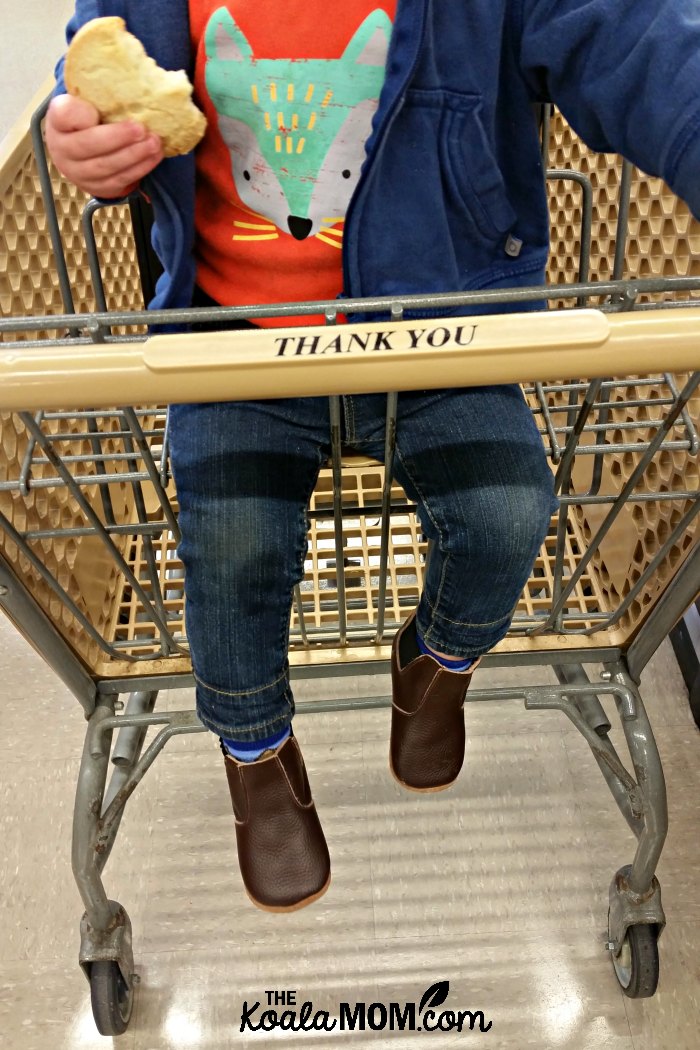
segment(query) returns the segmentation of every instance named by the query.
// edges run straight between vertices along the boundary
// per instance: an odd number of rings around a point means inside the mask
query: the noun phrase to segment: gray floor
[[[333,887],[319,904],[284,919],[259,914],[244,898],[235,860],[232,817],[219,755],[208,735],[176,740],[149,774],[131,804],[107,876],[108,889],[130,912],[141,983],[132,1028],[116,1045],[133,1050],[219,1050],[231,1046],[307,1046],[310,1036],[246,1039],[237,1032],[242,1003],[270,988],[297,988],[299,997],[331,1011],[342,1001],[410,1002],[436,981],[450,980],[450,1009],[481,1009],[494,1024],[483,1044],[505,1049],[698,1050],[700,1022],[700,737],[690,717],[680,676],[667,644],[653,662],[642,684],[668,777],[671,830],[659,872],[669,924],[661,943],[662,979],[655,999],[632,1003],[621,994],[602,946],[609,878],[632,855],[633,843],[583,742],[558,713],[528,713],[507,704],[468,708],[469,743],[465,770],[453,791],[421,799],[403,794],[388,774],[386,712],[304,716],[297,727],[333,858]],[[84,727],[77,704],[6,620],[0,619],[0,880],[0,1045],[6,1050],[89,1050],[111,1045],[94,1034],[86,983],[77,968],[79,902],[70,871],[71,806]],[[0,137],[38,89],[61,47],[60,27],[71,6],[62,0],[23,0],[5,22],[0,98]],[[428,1035],[379,1034],[342,1042],[403,1047],[425,1045]],[[386,681],[341,683],[356,693],[387,689]],[[172,693],[162,700],[172,706],[191,706],[192,695]],[[456,1046],[460,1036],[437,1036],[432,1046]],[[316,1046],[338,1045],[340,1039],[320,1037]],[[317,686],[324,693],[340,686],[331,681]],[[504,672],[483,679],[504,682]]]
[[[51,74],[64,46],[64,25],[74,8],[71,0],[24,0],[18,3],[9,0],[2,0],[3,26],[2,61],[0,65],[0,141],[6,135],[25,107]]]
[[[133,921],[135,954],[141,979],[132,1027],[116,1045],[134,1050],[276,1046],[280,1037],[245,1038],[237,1032],[243,1006],[270,988],[294,988],[318,1008],[337,1012],[339,1002],[417,1002],[427,986],[449,980],[448,1009],[481,1009],[493,1024],[488,1045],[511,1050],[527,1047],[585,1050],[697,1050],[700,1015],[700,885],[700,735],[692,722],[670,645],[663,646],[642,682],[667,774],[671,828],[659,872],[668,922],[661,944],[662,978],[657,996],[649,1001],[627,1001],[618,988],[603,946],[608,884],[615,870],[633,857],[633,842],[584,743],[558,712],[525,713],[517,703],[468,707],[469,740],[465,768],[455,788],[433,797],[407,795],[393,781],[387,767],[388,712],[300,715],[296,725],[333,859],[333,884],[321,902],[292,916],[271,916],[254,910],[244,895],[236,864],[232,816],[220,756],[210,734],[173,740],[132,799],[106,878],[108,893],[126,907]],[[87,985],[76,967],[80,907],[70,870],[71,806],[84,726],[78,705],[7,621],[0,620],[0,675],[4,684],[0,718],[0,877],[4,891],[0,903],[0,1030],[6,1050],[86,1050],[110,1044],[94,1035]],[[363,1037],[325,1037],[316,1045],[456,1045],[460,1037],[368,1033]],[[316,682],[305,694],[387,692],[387,680]],[[193,695],[184,690],[163,696],[166,706],[190,707]],[[481,685],[503,683],[519,672],[481,672]],[[305,1047],[309,1036],[289,1036],[283,1045]]]

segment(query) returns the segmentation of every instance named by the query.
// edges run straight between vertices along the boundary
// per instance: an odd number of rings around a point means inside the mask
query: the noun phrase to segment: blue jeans
[[[307,539],[307,508],[320,468],[330,455],[328,399],[309,398],[251,402],[178,405],[170,409],[171,457],[180,506],[181,554],[185,567],[186,621],[195,677],[199,718],[215,733],[245,742],[262,739],[289,725],[294,710],[287,663],[288,634],[293,587],[302,578]],[[517,385],[410,393],[399,395],[395,475],[416,504],[424,532],[433,543],[417,613],[418,631],[433,649],[459,657],[478,657],[504,637],[556,506],[551,475],[537,428]],[[382,394],[343,397],[343,442],[378,461],[383,459],[386,399]]]

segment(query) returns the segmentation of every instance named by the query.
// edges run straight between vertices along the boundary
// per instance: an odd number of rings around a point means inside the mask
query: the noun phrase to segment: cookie
[[[192,101],[192,87],[185,71],[166,71],[147,55],[140,41],[127,31],[125,21],[118,17],[104,17],[87,22],[75,35],[66,54],[64,76],[68,93],[86,100],[97,109],[104,124],[127,120],[142,124],[161,139],[164,155],[169,157],[190,152],[202,138],[206,129],[206,118]]]

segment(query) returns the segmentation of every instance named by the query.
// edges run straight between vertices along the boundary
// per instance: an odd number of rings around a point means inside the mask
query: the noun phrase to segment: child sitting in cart
[[[63,93],[62,75],[45,124],[49,151],[62,174],[94,197],[121,198],[141,186],[154,206],[156,248],[164,268],[152,307],[252,304],[524,286],[543,283],[550,231],[534,104],[554,99],[591,148],[623,153],[648,172],[658,173],[700,214],[700,12],[697,0],[477,0],[350,0],[332,7],[319,0],[79,0],[67,36],[97,15],[120,15],[162,67],[189,69],[209,128],[195,155],[164,159],[160,141],[136,122],[102,125],[92,105]],[[287,650],[292,590],[302,575],[306,545],[306,507],[329,450],[328,400],[303,398],[173,406],[170,415],[171,455],[179,499],[187,615],[199,717],[220,739],[233,803],[239,859],[245,887],[254,904],[271,911],[290,911],[318,899],[330,883],[330,861],[293,726]],[[393,641],[390,769],[401,785],[416,792],[440,791],[454,782],[463,763],[465,740],[463,705],[476,662],[504,637],[557,503],[542,441],[518,386],[425,390],[399,395],[395,470],[432,544],[421,600]],[[342,400],[343,442],[380,461],[384,457],[384,398],[349,393]]]

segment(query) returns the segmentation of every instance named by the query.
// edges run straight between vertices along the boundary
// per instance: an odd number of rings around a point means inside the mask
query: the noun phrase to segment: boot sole
[[[250,892],[246,889],[246,893],[251,903],[261,910],[272,913],[279,914],[294,912],[308,906],[318,900],[325,894],[329,887],[331,882],[330,874],[324,886],[316,893],[294,904],[285,906],[277,906],[264,904],[252,896]]]
[[[457,778],[445,784],[436,786],[426,787],[419,787],[413,786],[400,779],[394,770],[393,765],[390,760],[389,767],[392,776],[399,785],[406,790],[419,794],[428,794],[437,793],[448,789],[456,783]]]

